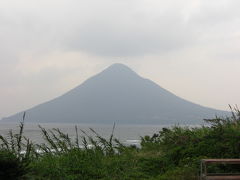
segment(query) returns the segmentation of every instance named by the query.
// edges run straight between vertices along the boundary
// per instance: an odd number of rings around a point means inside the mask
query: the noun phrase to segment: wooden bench
[[[201,162],[201,180],[240,180],[240,173],[236,174],[218,173],[208,173],[207,169],[207,165],[212,164],[240,164],[240,159],[202,159]]]

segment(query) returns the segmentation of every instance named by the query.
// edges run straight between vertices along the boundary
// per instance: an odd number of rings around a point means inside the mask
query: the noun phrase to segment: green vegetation
[[[109,139],[105,139],[92,129],[93,137],[80,130],[82,136],[79,136],[79,131],[76,126],[76,135],[74,139],[63,133],[58,129],[47,130],[41,127],[42,133],[45,140],[45,144],[33,144],[30,140],[23,136],[24,121],[20,124],[19,133],[14,134],[11,130],[7,137],[0,136],[0,179],[4,179],[57,180],[91,180],[95,179],[104,180],[132,180],[136,179],[163,180],[198,180],[200,159],[205,158],[240,158],[240,111],[234,107],[231,117],[210,119],[205,121],[209,123],[208,126],[196,127],[195,128],[175,126],[170,128],[164,128],[152,136],[148,136],[142,137],[141,144],[141,149],[133,146],[127,147],[113,137],[114,127]],[[214,167],[213,165],[212,170],[225,171],[235,171],[234,167]]]

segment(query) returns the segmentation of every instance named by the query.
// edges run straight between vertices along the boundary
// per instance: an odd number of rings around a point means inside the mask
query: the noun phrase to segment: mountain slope
[[[220,115],[226,114],[226,112],[216,110],[198,105],[182,99],[162,88],[150,80],[142,78],[125,65],[119,64],[114,64],[102,72],[84,82],[84,83],[61,96],[57,98],[27,110],[26,122],[63,122],[86,123],[129,123],[133,124],[137,123],[152,124],[162,124],[185,123],[192,124],[201,123],[203,118],[210,118]],[[4,119],[4,121],[20,121],[22,112]]]

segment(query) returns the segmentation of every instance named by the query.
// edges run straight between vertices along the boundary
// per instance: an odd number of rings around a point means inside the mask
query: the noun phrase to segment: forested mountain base
[[[105,139],[92,129],[93,136],[90,136],[76,127],[76,135],[75,139],[71,139],[68,135],[63,133],[58,129],[46,130],[40,126],[42,133],[45,140],[45,144],[34,144],[28,139],[24,137],[24,123],[20,123],[20,130],[18,134],[14,134],[10,131],[7,137],[0,136],[0,179],[22,179],[39,180],[43,179],[56,180],[88,180],[92,179],[107,180],[137,180],[141,179],[158,180],[197,180],[199,175],[200,166],[200,159],[207,158],[240,158],[240,111],[235,107],[231,117],[219,118],[208,120],[204,120],[210,124],[206,126],[195,128],[175,126],[170,128],[164,128],[160,131],[151,137],[148,136],[142,137],[141,149],[133,146],[127,147],[122,144],[111,134],[109,139]],[[239,167],[213,166],[209,170],[223,172],[228,172],[239,171]],[[80,132],[84,136],[79,136]]]

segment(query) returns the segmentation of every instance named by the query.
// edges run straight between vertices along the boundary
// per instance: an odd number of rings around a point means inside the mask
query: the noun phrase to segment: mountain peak
[[[103,73],[107,73],[118,74],[136,74],[132,69],[125,65],[120,63],[116,63],[111,65],[103,71]]]
[[[130,69],[127,65],[120,63],[115,63],[111,65],[107,68],[126,68]]]
[[[109,66],[109,67],[104,70],[111,70],[114,71],[112,70],[117,71],[132,71],[132,72],[134,71],[127,66],[123,64],[119,63],[116,63]]]

